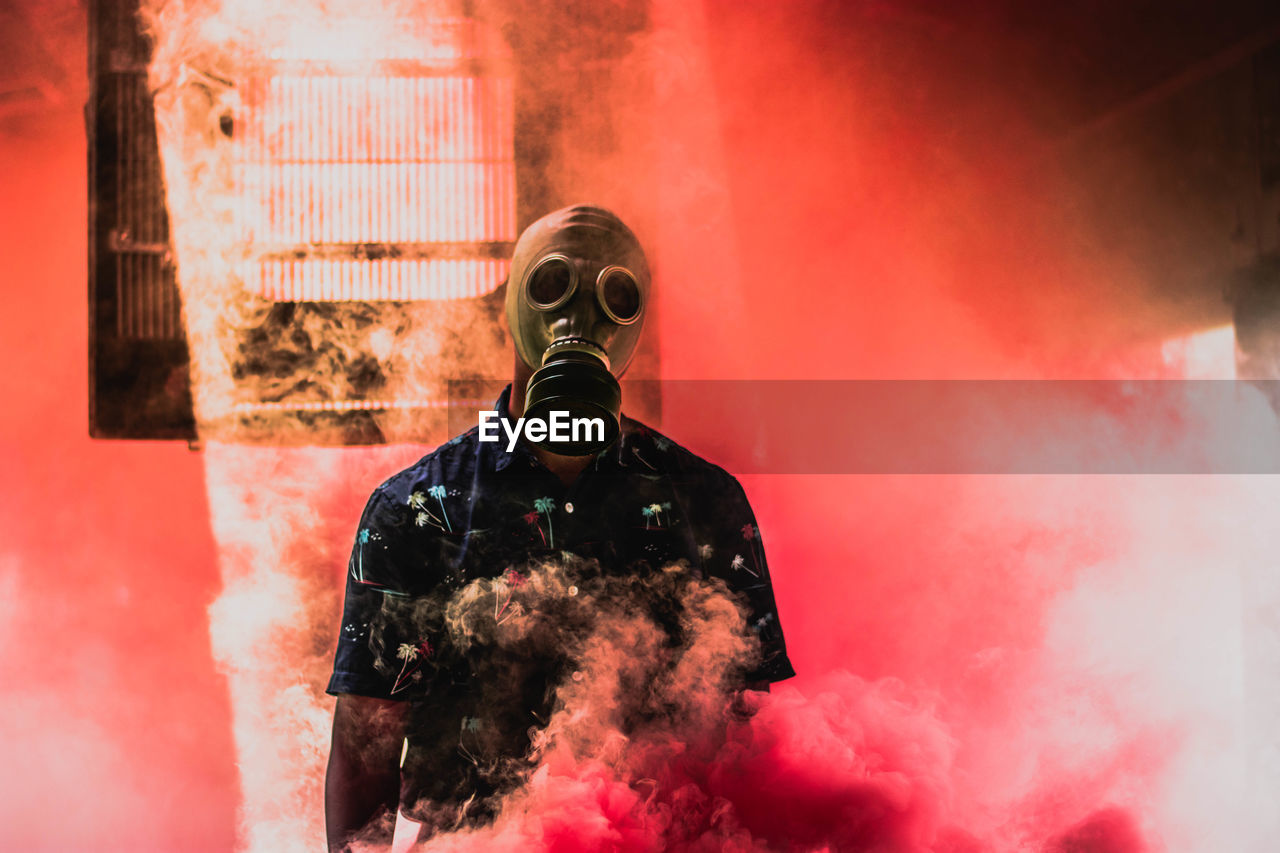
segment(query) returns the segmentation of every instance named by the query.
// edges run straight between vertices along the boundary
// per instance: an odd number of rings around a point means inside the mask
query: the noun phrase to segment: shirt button
[[[564,505],[565,512],[571,514],[574,512],[574,506],[572,502],[566,502]]]

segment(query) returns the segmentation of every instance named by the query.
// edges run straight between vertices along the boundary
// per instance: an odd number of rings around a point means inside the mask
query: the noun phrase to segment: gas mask
[[[557,441],[548,448],[561,455],[586,456],[608,447],[618,436],[621,394],[617,378],[625,371],[638,343],[651,280],[644,254],[633,232],[609,210],[578,204],[546,215],[525,229],[515,246],[506,295],[506,313],[517,353],[534,372],[526,389],[525,417],[548,419],[552,412],[567,412],[570,419],[600,419],[605,426],[602,440],[595,432],[587,440]]]

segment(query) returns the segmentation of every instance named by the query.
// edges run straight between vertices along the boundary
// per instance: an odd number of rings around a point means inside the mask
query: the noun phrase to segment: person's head
[[[548,214],[527,227],[516,243],[506,293],[506,312],[517,355],[532,374],[526,390],[525,413],[531,417],[545,417],[550,411],[567,411],[570,417],[602,418],[606,425],[605,441],[560,448],[568,455],[589,454],[612,442],[617,435],[621,396],[617,378],[625,371],[638,344],[650,289],[650,274],[642,248],[632,231],[612,212],[595,206],[575,205]]]

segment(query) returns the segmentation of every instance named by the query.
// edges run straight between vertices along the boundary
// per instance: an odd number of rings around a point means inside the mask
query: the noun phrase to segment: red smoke
[[[457,838],[442,838],[427,845],[426,850],[542,850],[573,853],[610,849],[622,851],[682,851],[871,850],[920,851],[932,849],[948,799],[947,767],[953,746],[943,727],[932,717],[895,694],[894,685],[870,685],[846,674],[829,678],[812,700],[787,687],[775,696],[756,697],[757,713],[749,722],[729,723],[727,737],[699,742],[649,743],[624,770],[632,782],[620,780],[619,768],[599,761],[551,761],[540,769],[492,829]]]
[[[449,630],[440,651],[459,644],[468,650],[476,679],[493,686],[539,656],[538,648],[566,657],[576,669],[556,690],[556,708],[546,729],[534,737],[535,770],[503,799],[494,824],[435,834],[423,850],[670,851],[952,851],[1030,849],[1139,853],[1149,849],[1131,815],[1117,808],[1094,810],[1098,798],[1114,790],[1118,779],[1156,769],[1147,743],[1088,755],[1095,767],[1042,766],[1014,802],[999,803],[986,791],[966,793],[961,786],[1000,783],[972,775],[954,760],[962,744],[939,711],[937,695],[915,692],[893,678],[872,683],[840,671],[812,680],[806,693],[785,685],[775,694],[748,693],[738,699],[722,691],[728,675],[749,662],[753,647],[741,616],[717,590],[675,567],[654,578],[602,578],[545,567],[517,589],[481,580],[463,589],[447,604]],[[654,603],[681,601],[681,646],[665,648],[662,632],[645,614]],[[516,617],[496,621],[494,603],[519,599]],[[1052,736],[1035,742],[1041,760],[1051,759]],[[994,754],[1006,767],[1017,756]]]
[[[931,710],[897,681],[869,683],[843,672],[820,679],[810,698],[787,686],[776,695],[751,692],[738,697],[724,688],[758,653],[743,617],[716,581],[704,582],[675,566],[651,578],[607,577],[552,566],[533,572],[518,589],[479,580],[460,591],[447,606],[449,628],[438,653],[465,647],[476,679],[490,685],[520,670],[521,660],[563,655],[576,669],[558,688],[551,722],[533,739],[537,767],[523,784],[505,797],[494,825],[433,837],[426,850],[478,849],[567,851],[876,850],[924,851],[932,849],[944,822],[951,821],[951,766],[955,743]],[[649,613],[669,610],[680,607],[679,646],[672,648]],[[516,616],[495,622],[493,601],[517,599]]]

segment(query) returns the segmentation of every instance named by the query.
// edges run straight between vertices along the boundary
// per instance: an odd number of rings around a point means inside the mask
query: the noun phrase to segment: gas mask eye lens
[[[557,255],[553,255],[541,260],[529,275],[527,290],[528,299],[534,307],[543,310],[553,309],[566,302],[574,289],[575,279],[574,271],[567,258]]]
[[[602,307],[611,320],[622,325],[633,323],[639,318],[641,305],[639,286],[634,276],[627,270],[621,267],[608,267],[601,272],[597,282],[596,292]]]

